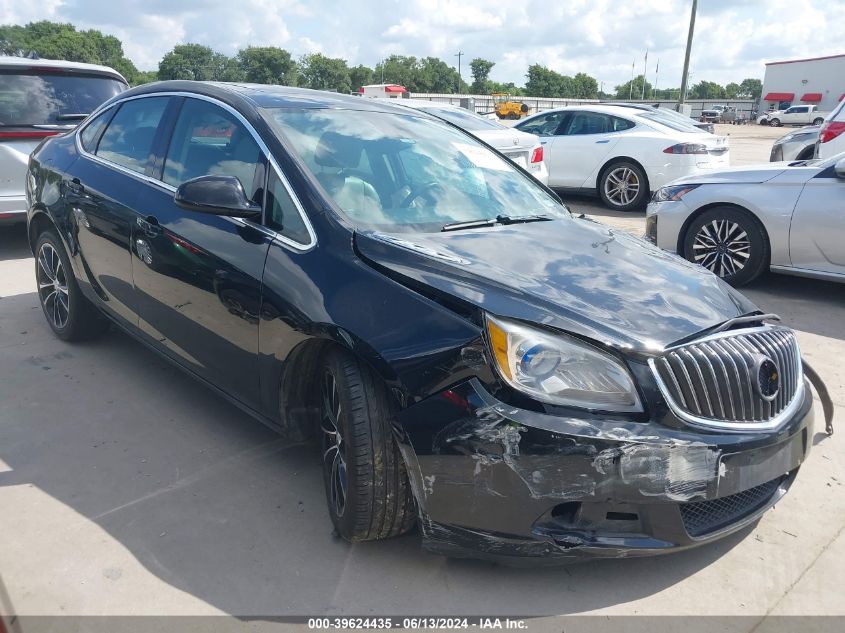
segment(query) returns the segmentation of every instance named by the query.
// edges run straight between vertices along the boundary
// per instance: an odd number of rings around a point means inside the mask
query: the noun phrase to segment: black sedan
[[[293,441],[311,437],[319,446],[329,512],[336,530],[350,542],[391,537],[419,525],[425,547],[436,552],[511,560],[564,561],[582,557],[664,553],[714,540],[753,522],[787,491],[811,447],[813,402],[794,335],[706,270],[568,211],[551,191],[482,142],[443,121],[387,103],[292,88],[166,81],[133,89],[107,102],[75,131],[46,141],[31,156],[28,173],[29,231],[43,311],[56,336],[69,341],[92,337],[113,323]]]

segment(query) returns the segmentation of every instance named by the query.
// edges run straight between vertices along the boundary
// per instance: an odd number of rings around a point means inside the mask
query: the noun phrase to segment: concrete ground
[[[845,564],[845,434],[815,436],[812,452],[789,495],[753,527],[711,546],[660,558],[601,561],[554,569],[510,569],[473,561],[449,560],[421,552],[417,534],[383,542],[349,545],[334,538],[324,504],[318,458],[310,448],[285,446],[274,434],[117,331],[91,344],[71,345],[58,341],[49,331],[34,294],[34,265],[21,230],[1,229],[0,240],[0,574],[14,609],[20,614],[383,614],[523,614],[708,614],[756,616],[736,621],[731,630],[753,630],[763,615],[845,614],[839,575]],[[839,425],[845,425],[845,294],[841,285],[769,274],[744,290],[764,310],[778,313],[796,331],[804,354],[824,378],[836,403]],[[734,156],[765,161],[772,138],[750,139],[768,129],[729,127]],[[574,199],[571,206],[629,231],[642,232],[642,213],[616,217],[586,199]]]

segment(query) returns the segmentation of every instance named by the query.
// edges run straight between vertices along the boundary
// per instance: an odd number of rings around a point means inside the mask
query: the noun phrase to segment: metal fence
[[[489,95],[457,94],[410,93],[410,98],[430,100],[460,106],[463,100],[473,99],[475,111],[480,114],[492,112],[494,108],[494,99]],[[703,110],[716,105],[727,105],[735,108],[739,117],[749,118],[756,107],[756,101],[747,99],[714,99],[710,100],[687,100],[686,102],[691,108],[691,114],[692,118],[698,118]],[[529,114],[569,105],[606,103],[610,105],[614,104],[612,100],[603,101],[596,99],[591,100],[579,99],[557,98],[514,97],[514,100],[524,103],[529,107]],[[661,107],[672,108],[677,104],[676,100],[635,100],[625,100],[626,103],[642,103]]]

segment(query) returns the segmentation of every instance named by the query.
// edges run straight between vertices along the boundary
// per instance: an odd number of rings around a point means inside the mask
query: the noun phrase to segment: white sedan
[[[548,184],[548,171],[544,159],[544,148],[537,136],[508,127],[462,108],[446,103],[414,99],[394,99],[389,102],[393,105],[401,105],[431,114],[467,131],[502,153],[525,170],[543,184]]]
[[[829,159],[774,163],[731,169],[684,178],[671,183],[657,191],[647,209],[646,238],[666,250],[678,253],[691,262],[704,266],[732,285],[742,285],[752,280],[765,270],[845,282],[845,215],[842,202],[845,198],[845,153]]]
[[[656,111],[643,111],[621,106],[603,105],[571,106],[542,112],[525,118],[515,128],[539,136],[545,148],[545,159],[549,172],[549,186],[564,189],[596,191],[604,203],[611,208],[622,212],[644,207],[651,192],[673,179],[729,166],[729,145],[726,137],[713,135],[674,117]]]

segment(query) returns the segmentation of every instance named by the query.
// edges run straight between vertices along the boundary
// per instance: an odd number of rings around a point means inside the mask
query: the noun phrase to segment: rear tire
[[[720,277],[732,286],[741,286],[754,280],[768,267],[770,254],[769,243],[763,227],[758,220],[746,212],[735,207],[724,206],[713,208],[701,214],[690,224],[684,236],[683,247],[683,255],[688,261],[701,265]]]
[[[644,207],[649,195],[649,187],[647,178],[642,168],[638,165],[629,161],[618,161],[607,166],[599,176],[598,187],[598,192],[602,201],[607,207],[619,211],[631,211]]]
[[[817,118],[813,120],[813,125],[822,125],[824,121],[824,119],[822,118]]]
[[[69,342],[91,339],[105,332],[109,326],[107,319],[82,293],[78,285],[62,242],[53,230],[48,230],[41,233],[36,241],[35,252],[35,269],[39,301],[48,324],[58,338]]]
[[[320,407],[320,431],[322,462],[326,495],[330,517],[338,533],[345,539],[352,542],[382,539],[400,535],[410,530],[416,521],[415,505],[404,462],[394,436],[391,423],[397,412],[385,386],[366,365],[347,352],[336,349],[329,351],[324,359],[317,388]]]

